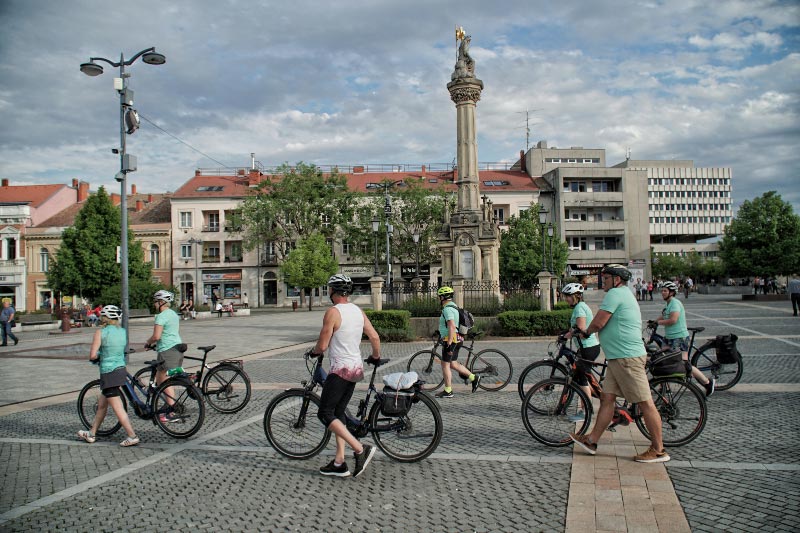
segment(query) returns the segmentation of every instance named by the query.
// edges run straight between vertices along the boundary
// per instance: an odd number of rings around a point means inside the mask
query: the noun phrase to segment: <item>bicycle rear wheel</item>
[[[158,387],[152,400],[152,410],[156,423],[162,431],[175,438],[187,438],[195,434],[202,426],[205,414],[205,407],[201,391],[188,380],[183,378],[172,378],[165,381]]]
[[[223,363],[211,369],[203,380],[202,389],[204,395],[210,406],[219,412],[228,414],[235,413],[243,409],[249,401],[251,396],[251,382],[246,373],[237,365]]]
[[[275,397],[268,405],[265,411],[263,422],[265,434],[271,446],[279,453],[290,459],[308,459],[320,453],[326,446],[330,438],[331,433],[316,416],[319,409],[320,399],[316,394],[310,393],[306,396],[306,392],[302,389],[293,389],[284,392]]]
[[[83,426],[87,429],[91,429],[98,407],[99,398],[102,397],[99,378],[84,386],[79,395],[77,404],[79,417]],[[101,425],[96,432],[96,436],[109,436],[115,433],[121,428],[121,424],[117,418],[112,408],[108,405],[106,415]],[[120,395],[125,410],[127,410],[127,402],[124,395]]]
[[[551,359],[545,359],[533,363],[527,366],[520,375],[518,382],[518,392],[521,400],[524,400],[526,394],[532,386],[546,379],[555,378],[565,380],[568,372],[565,366]]]
[[[715,378],[717,381],[715,389],[721,391],[728,390],[738,383],[742,376],[743,370],[743,362],[740,356],[736,356],[736,362],[731,364],[723,364],[718,361],[715,346],[709,345],[694,352],[691,361],[692,365],[699,369],[708,379]]]
[[[479,388],[489,391],[495,391],[503,389],[510,382],[513,371],[511,362],[507,355],[501,351],[496,349],[487,349],[477,353],[470,363],[469,370],[474,374],[481,376],[481,380],[479,384]]]
[[[528,391],[522,404],[521,413],[524,426],[530,435],[543,444],[555,447],[566,446],[572,443],[569,433],[581,435],[588,429],[592,414],[592,407],[590,402],[583,391],[573,383],[568,383],[562,379],[553,378],[545,380],[536,384]]]
[[[444,382],[441,364],[441,360],[438,353],[430,350],[424,350],[416,353],[410,358],[407,367],[407,371],[415,371],[424,382],[421,390],[430,391],[438,389]]]
[[[407,414],[400,416],[386,416],[381,413],[382,400],[379,396],[370,410],[369,419],[370,429],[376,445],[389,457],[399,462],[416,462],[428,457],[438,446],[443,434],[443,424],[439,408],[435,400],[423,392],[419,392],[416,397],[418,401],[412,405]]]
[[[706,409],[705,394],[694,384],[679,378],[664,377],[653,379],[650,383],[651,395],[660,416],[662,428],[662,437],[664,446],[680,446],[688,443],[695,439],[702,431],[706,423]],[[642,433],[650,438],[643,416],[636,416],[636,423]]]

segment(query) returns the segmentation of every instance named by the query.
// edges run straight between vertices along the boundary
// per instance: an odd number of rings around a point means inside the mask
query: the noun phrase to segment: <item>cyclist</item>
[[[119,324],[122,314],[119,308],[113,305],[107,305],[102,308],[100,322],[101,328],[95,331],[90,351],[90,361],[99,361],[100,369],[100,385],[102,394],[98,400],[97,411],[91,429],[78,431],[78,437],[89,443],[94,443],[96,439],[95,435],[106,415],[109,404],[120,423],[128,435],[126,439],[121,442],[120,446],[127,447],[137,445],[140,441],[133,429],[125,408],[120,397],[121,391],[120,387],[124,385],[127,379],[127,370],[125,364],[125,348],[127,336],[126,332]]]
[[[157,359],[159,363],[155,381],[159,385],[168,378],[168,371],[182,366],[183,358],[183,352],[177,348],[182,342],[179,332],[180,318],[176,312],[171,309],[171,304],[174,300],[174,293],[164,290],[158,290],[153,297],[156,313],[153,334],[146,342],[146,346],[154,345],[158,354]],[[159,416],[162,422],[167,423],[177,419],[170,413],[161,413]],[[171,387],[166,392],[168,405],[174,404]]]
[[[612,420],[615,410],[616,396],[623,396],[628,402],[637,404],[651,435],[651,445],[647,451],[634,457],[635,461],[648,463],[669,461],[670,457],[663,448],[661,419],[652,399],[646,372],[646,351],[641,336],[641,313],[636,299],[627,285],[632,273],[624,266],[619,264],[608,264],[601,271],[603,289],[606,293],[597,314],[582,335],[585,338],[598,331],[608,365],[601,398],[601,402],[594,428],[590,434],[580,436],[570,433],[571,439],[591,455],[595,455],[597,451],[597,442]]]
[[[683,360],[688,364],[688,355],[690,338],[686,323],[685,310],[683,304],[677,299],[678,286],[673,282],[667,281],[661,284],[661,294],[666,304],[662,312],[661,317],[657,319],[656,323],[665,327],[665,336],[671,349],[681,351]],[[691,370],[692,376],[704,386],[707,396],[711,396],[714,392],[716,379],[709,380],[699,369],[692,366]]]
[[[458,353],[463,343],[463,338],[456,329],[459,321],[459,308],[453,301],[454,291],[450,286],[442,286],[437,292],[442,310],[439,320],[439,334],[444,341],[441,362],[444,380],[444,389],[435,395],[436,398],[453,398],[451,369],[455,370],[467,383],[471,383],[472,392],[474,393],[478,387],[481,377],[471,373],[467,368],[457,362]]]
[[[333,307],[329,308],[324,315],[322,328],[312,354],[321,355],[327,349],[330,362],[330,371],[325,381],[321,395],[318,418],[336,437],[336,453],[334,459],[319,469],[322,475],[345,477],[352,475],[345,461],[345,443],[353,449],[355,465],[352,474],[353,478],[359,476],[370,462],[376,451],[374,446],[362,444],[347,430],[345,411],[354,391],[356,383],[364,379],[363,365],[360,347],[362,335],[366,333],[372,348],[371,360],[380,361],[380,340],[377,332],[362,310],[347,300],[353,289],[353,281],[345,274],[335,274],[329,278],[327,285]]]
[[[582,301],[584,289],[580,283],[569,283],[563,287],[561,291],[566,301],[573,310],[570,320],[570,331],[563,336],[568,339],[573,337],[572,328],[578,327],[583,332],[593,320],[593,313],[587,304]],[[600,345],[596,334],[592,334],[585,340],[581,342],[582,350],[581,358],[595,362],[600,353]],[[582,371],[575,376],[574,380],[586,394],[591,399],[591,391],[587,377],[591,370],[591,365],[579,363],[578,368]],[[579,413],[581,420],[584,414]]]

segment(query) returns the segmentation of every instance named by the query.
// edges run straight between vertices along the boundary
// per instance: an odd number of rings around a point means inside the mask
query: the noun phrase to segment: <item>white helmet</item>
[[[352,293],[353,287],[353,283],[350,277],[344,274],[335,274],[328,279],[327,286],[332,289],[334,293],[338,293],[347,296]]]
[[[567,295],[580,294],[584,292],[584,289],[581,283],[570,283],[566,285],[561,290],[562,294]]]
[[[662,289],[667,289],[676,293],[679,291],[678,287],[674,282],[670,281],[666,281],[660,284]]]
[[[113,305],[107,305],[102,308],[100,315],[106,317],[112,320],[119,320],[122,316],[122,312],[117,306]]]
[[[168,291],[164,290],[159,290],[154,294],[153,299],[155,301],[163,301],[169,303],[174,302],[174,294]]]

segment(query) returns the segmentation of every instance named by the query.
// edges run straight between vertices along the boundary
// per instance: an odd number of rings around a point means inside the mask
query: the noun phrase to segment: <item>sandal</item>
[[[125,447],[134,446],[139,444],[140,440],[137,435],[133,437],[128,437],[120,443],[120,446]]]
[[[88,443],[93,443],[96,441],[96,437],[86,430],[82,430],[78,431],[77,436]]]

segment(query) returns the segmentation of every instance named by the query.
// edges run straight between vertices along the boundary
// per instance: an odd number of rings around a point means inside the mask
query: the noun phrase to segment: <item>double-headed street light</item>
[[[549,243],[550,256],[549,267],[549,272],[555,275],[553,260],[553,245],[554,227],[552,223],[549,223],[547,227],[547,232]]]
[[[546,263],[545,240],[545,229],[547,221],[547,214],[548,212],[544,206],[542,206],[539,211],[539,221],[541,228],[542,252],[542,263],[541,271],[547,271]]]
[[[393,232],[393,227],[391,223],[391,213],[392,215],[391,199],[386,190],[386,192],[384,209],[386,221],[386,235],[387,269],[386,286],[390,288],[392,275],[391,261],[390,238]]]
[[[376,214],[371,221],[374,239],[374,267],[373,276],[376,277],[379,275],[378,260],[377,239],[380,222]]]
[[[127,191],[126,174],[137,170],[137,161],[135,156],[126,153],[126,134],[131,134],[139,127],[139,118],[133,107],[133,91],[127,88],[127,79],[131,76],[125,72],[125,67],[133,64],[137,59],[141,58],[143,62],[153,65],[163,65],[166,60],[164,55],[156,52],[154,46],[136,53],[130,60],[124,60],[124,55],[120,53],[120,61],[116,62],[100,57],[91,57],[89,62],[80,64],[80,71],[87,75],[94,77],[103,73],[103,67],[95,62],[101,61],[120,69],[119,78],[114,78],[114,87],[120,95],[120,148],[111,150],[120,155],[120,171],[114,178],[121,183],[121,197],[120,201],[121,217],[121,243],[120,248],[122,311],[122,325],[127,332],[129,311],[128,262],[128,244]]]

